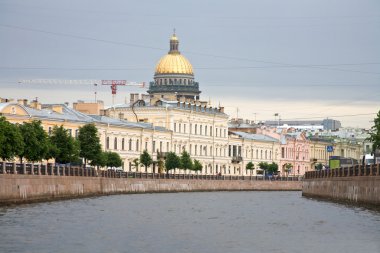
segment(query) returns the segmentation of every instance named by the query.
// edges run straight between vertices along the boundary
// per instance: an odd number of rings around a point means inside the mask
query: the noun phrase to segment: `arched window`
[[[184,79],[184,84],[187,85],[187,81],[188,80]]]
[[[195,124],[195,134],[197,134],[197,124]]]

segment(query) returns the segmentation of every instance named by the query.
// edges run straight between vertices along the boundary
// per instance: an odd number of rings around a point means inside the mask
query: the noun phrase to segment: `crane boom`
[[[72,80],[60,79],[26,79],[22,80],[19,80],[18,83],[21,84],[40,84],[65,85],[76,84],[80,85],[87,84],[95,85],[99,84],[106,85],[116,85],[135,86],[143,88],[145,87],[145,82],[132,82],[125,80],[107,80],[85,79],[76,79]]]

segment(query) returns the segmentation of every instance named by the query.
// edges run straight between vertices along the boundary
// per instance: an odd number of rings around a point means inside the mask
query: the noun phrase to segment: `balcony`
[[[239,163],[243,161],[242,157],[240,156],[233,156],[232,159],[232,163]]]

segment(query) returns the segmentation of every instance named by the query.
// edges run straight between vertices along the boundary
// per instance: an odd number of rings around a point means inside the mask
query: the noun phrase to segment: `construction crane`
[[[90,84],[95,86],[95,87],[99,84],[103,85],[107,85],[111,86],[112,100],[112,105],[114,105],[114,101],[116,93],[117,93],[117,86],[133,86],[141,88],[145,88],[145,82],[130,82],[126,80],[103,80],[83,79],[75,80],[55,79],[28,79],[24,80],[19,80],[18,83],[21,84],[36,84],[59,85],[70,85],[74,84],[81,85],[85,85]],[[94,92],[95,96],[95,103],[97,100],[97,91]]]

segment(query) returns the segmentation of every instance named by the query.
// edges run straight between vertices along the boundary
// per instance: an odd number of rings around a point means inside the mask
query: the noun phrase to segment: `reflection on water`
[[[342,252],[346,253],[355,252],[380,253],[380,213],[360,208],[302,198],[300,192],[210,192],[208,193],[187,193],[122,195],[25,205],[0,209],[0,252],[171,252],[251,252]]]

